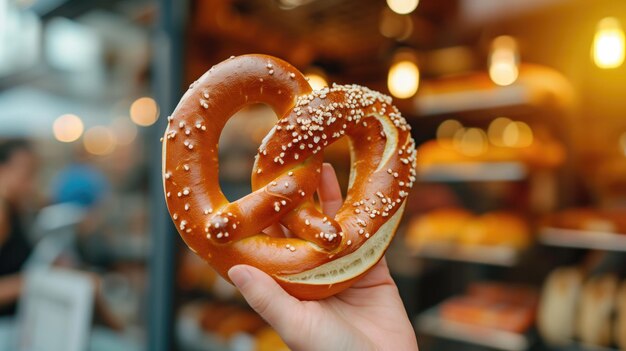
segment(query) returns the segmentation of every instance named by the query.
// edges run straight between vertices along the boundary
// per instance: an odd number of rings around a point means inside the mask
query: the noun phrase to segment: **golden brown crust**
[[[359,86],[337,86],[313,92],[301,73],[284,61],[266,55],[245,55],[225,61],[212,68],[190,87],[171,117],[164,137],[163,154],[164,189],[168,208],[179,232],[191,249],[203,258],[225,277],[229,268],[236,264],[250,264],[274,276],[301,273],[356,251],[399,210],[415,180],[415,149],[409,126],[388,97]],[[228,119],[246,104],[264,102],[273,108],[280,119],[260,146],[252,176],[253,193],[232,203],[228,202],[219,188],[217,146],[221,131]],[[323,148],[344,136],[350,138],[354,156],[352,170],[355,179],[350,188],[345,203],[334,218],[328,218],[313,206],[313,195],[319,182]],[[328,285],[301,284],[280,282],[294,296],[311,299],[329,296],[349,286],[355,278]],[[279,221],[294,233],[295,238],[277,238],[261,234],[262,230]]]

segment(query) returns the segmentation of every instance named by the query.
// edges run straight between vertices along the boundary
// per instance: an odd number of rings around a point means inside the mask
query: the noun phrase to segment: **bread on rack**
[[[527,223],[520,216],[504,211],[491,212],[475,218],[468,222],[459,237],[459,243],[467,245],[500,246],[506,246],[518,249],[526,248],[530,244],[531,240],[530,230]]]
[[[537,324],[539,332],[542,336],[549,344],[558,345],[565,345],[572,341],[575,333],[575,326],[577,306],[582,287],[583,279],[583,275],[581,271],[574,267],[561,267],[551,272],[545,282],[540,300],[537,319]]]
[[[618,285],[618,278],[613,274],[606,274],[601,276],[593,277],[585,283],[582,292],[578,313],[577,330],[577,334],[581,341],[586,344],[606,347],[611,344],[612,336],[612,316],[614,312]]]
[[[450,298],[441,304],[441,317],[445,320],[488,328],[508,331],[518,333],[522,333],[529,329],[535,318],[537,295],[533,289],[525,286],[517,285],[509,286],[501,283],[487,282],[470,284],[465,295]]]
[[[560,211],[547,216],[543,221],[543,225],[549,227],[596,232],[621,233],[626,234],[626,211],[619,209],[604,209],[582,208],[572,208]]]
[[[464,209],[458,208],[446,208],[433,211],[420,217],[415,218],[410,222],[406,237],[407,245],[413,248],[418,249],[425,244],[442,243],[450,243],[456,241],[463,229],[472,218],[472,214]]]
[[[615,344],[619,347],[620,350],[626,351],[626,279],[621,284],[616,300],[616,306],[617,312],[614,329],[615,340]]]
[[[526,221],[518,215],[504,211],[489,212],[480,216],[475,216],[466,210],[458,208],[447,208],[432,211],[414,219],[410,223],[406,238],[407,245],[414,249],[418,250],[427,245],[454,244],[469,246],[505,246],[517,249],[526,248],[531,242],[531,232]]]

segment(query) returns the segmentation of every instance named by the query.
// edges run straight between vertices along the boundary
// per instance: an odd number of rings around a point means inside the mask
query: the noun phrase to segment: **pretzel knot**
[[[301,73],[283,60],[263,55],[246,55],[227,60],[213,67],[191,86],[169,119],[163,143],[163,163],[164,187],[168,208],[179,232],[189,247],[225,277],[229,268],[237,264],[249,264],[264,270],[294,296],[305,299],[317,299],[327,297],[348,287],[376,263],[382,256],[392,238],[403,211],[404,201],[415,180],[415,148],[409,126],[387,96],[356,85],[337,85],[313,92]],[[227,200],[220,189],[218,178],[218,143],[221,132],[228,119],[243,106],[254,103],[266,103],[281,117],[260,145],[251,176],[253,192],[232,203]],[[314,206],[313,195],[319,183],[324,148],[342,137],[348,137],[352,161],[347,199],[334,218],[324,215]],[[262,232],[279,221],[293,233],[293,237],[272,237]]]

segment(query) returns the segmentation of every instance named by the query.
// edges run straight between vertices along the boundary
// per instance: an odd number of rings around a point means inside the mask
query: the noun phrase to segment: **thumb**
[[[284,291],[276,281],[264,272],[254,267],[245,265],[238,265],[231,268],[228,272],[229,277],[242,294],[249,305],[267,321],[273,327],[280,332],[288,331],[293,317],[299,315],[296,312],[300,305],[298,300]]]

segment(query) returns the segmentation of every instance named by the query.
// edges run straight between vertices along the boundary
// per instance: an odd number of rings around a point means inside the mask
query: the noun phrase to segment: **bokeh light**
[[[529,125],[523,122],[517,121],[508,124],[505,128],[502,135],[502,140],[504,145],[510,147],[518,147],[518,148],[530,146],[533,142],[534,137],[532,130]]]
[[[96,155],[107,155],[113,152],[115,148],[116,144],[115,136],[112,131],[108,128],[104,126],[95,126],[86,131],[83,139],[85,150],[90,153]]]
[[[82,120],[78,116],[71,114],[65,114],[60,116],[54,121],[53,126],[53,134],[55,138],[59,141],[69,143],[78,140],[81,136],[84,130],[84,126]]]
[[[136,139],[138,132],[137,128],[134,124],[130,122],[128,118],[124,117],[117,117],[112,121],[110,126],[112,131],[114,134],[117,145],[129,145]]]
[[[387,4],[390,9],[395,12],[399,14],[408,14],[414,11],[419,4],[419,0],[387,0]]]
[[[463,125],[457,120],[450,119],[443,122],[439,125],[437,129],[436,134],[438,140],[452,139],[459,130],[463,129]]]
[[[419,78],[420,80],[419,70],[416,64],[408,60],[403,60],[395,63],[390,68],[387,82],[390,93],[397,98],[410,98],[417,92],[419,85]]]
[[[487,139],[487,135],[482,129],[478,128],[469,128],[465,129],[461,129],[456,132],[453,140],[453,144],[456,149],[460,152],[466,155],[471,156],[478,156],[486,152],[488,147]]]
[[[513,122],[512,120],[506,117],[498,117],[492,121],[489,125],[487,132],[488,138],[491,144],[498,146],[505,146],[503,139],[504,130],[509,124]]]
[[[598,23],[596,33],[594,37],[592,52],[594,63],[600,68],[606,69],[615,68],[621,66],[624,61],[625,41],[625,37],[620,23],[616,18],[608,17],[603,19]]]
[[[153,124],[157,121],[159,112],[157,104],[155,100],[149,97],[143,97],[136,100],[131,104],[130,111],[130,117],[132,121],[136,124],[140,126],[149,126]]]
[[[494,83],[501,86],[506,86],[512,84],[517,80],[519,73],[518,66],[519,62],[517,44],[514,38],[507,36],[499,36],[493,40],[490,56],[489,65],[489,76]]]
[[[313,90],[318,90],[323,89],[323,88],[328,86],[328,84],[326,80],[321,73],[314,72],[310,72],[310,73],[305,74],[305,76],[308,80],[309,83]]]

